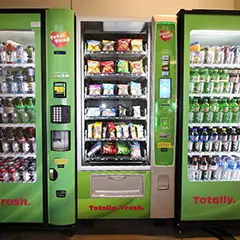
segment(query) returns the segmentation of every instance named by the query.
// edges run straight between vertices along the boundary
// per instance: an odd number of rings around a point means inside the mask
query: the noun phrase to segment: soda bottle
[[[190,88],[192,89],[192,93],[193,93],[197,94],[202,93],[202,83],[200,81],[200,77],[199,72],[197,68],[193,68],[195,69],[191,69],[190,76],[190,86],[191,84]]]
[[[236,161],[236,168],[233,170],[231,178],[232,181],[239,181],[240,179],[240,161],[238,157],[238,159],[236,158],[235,157]]]
[[[23,103],[23,100],[20,96],[17,100],[17,102],[15,106],[16,110],[17,118],[17,122],[20,123],[26,123],[28,120],[28,116],[26,112],[25,111],[25,107]]]
[[[26,106],[26,110],[28,117],[28,122],[31,123],[35,123],[35,107],[33,102],[33,98],[29,98],[28,97]]]
[[[199,166],[200,173],[199,176],[199,180],[206,181],[204,180],[208,180],[208,164],[207,157],[203,156],[200,161]]]
[[[238,143],[239,145],[238,140],[238,135],[235,128],[232,128],[231,132],[230,133],[230,151],[235,152],[239,151],[238,150]]]
[[[219,107],[218,100],[214,98],[214,99],[211,100],[210,105],[210,122],[214,123],[218,123],[219,121]]]
[[[218,165],[216,173],[216,180],[221,181],[223,176],[223,173],[226,171],[227,167],[227,161],[228,157],[226,156],[222,156],[224,157],[218,157],[217,160],[217,165]]]
[[[6,142],[5,132],[3,128],[0,128],[0,152],[3,153],[8,153],[8,149],[9,149],[7,141]]]
[[[11,97],[10,97],[6,99],[5,109],[4,118],[4,122],[7,123],[14,123],[14,108],[13,101]]]
[[[228,136],[228,134],[226,128],[222,128],[221,136],[220,141],[221,139],[221,151],[223,152],[227,152],[228,150],[229,144],[228,139],[229,141]]]
[[[198,180],[198,157],[194,157],[190,160],[189,173],[189,179],[190,181],[194,181]]]
[[[191,140],[191,136],[193,132],[193,130],[189,128],[189,132],[188,145],[188,152],[192,152],[193,150],[193,142]]]
[[[236,99],[234,97],[229,105],[230,111],[230,122],[233,123],[238,123],[239,107]]]
[[[29,94],[33,94],[35,92],[35,88],[34,75],[35,75],[34,70],[33,68],[29,68],[28,71],[27,80],[26,78],[25,85],[25,93]]]
[[[207,128],[203,128],[202,131],[200,138],[201,142],[201,145],[200,150],[204,152],[209,152],[210,148],[209,136]]]
[[[229,106],[226,98],[224,98],[220,104],[220,122],[223,123],[229,123],[230,117]]]
[[[199,123],[200,121],[200,115],[199,117],[200,113],[199,115],[200,106],[198,102],[198,99],[196,98],[194,98],[192,103],[190,105],[190,121],[192,121],[194,123]]]
[[[219,136],[217,130],[217,128],[213,128],[210,136],[211,146],[211,151],[214,152],[218,152],[219,150],[220,143],[219,142]]]
[[[0,75],[1,74],[0,88],[0,92],[3,94],[7,94],[8,92],[8,84],[5,78],[5,75],[1,69]]]
[[[211,89],[210,84],[210,77],[208,69],[203,69],[201,70],[200,71],[200,82],[202,82],[203,86],[203,93],[207,94],[208,92],[209,94]]]
[[[6,73],[5,78],[6,81],[8,85],[8,93],[11,94],[16,94],[17,92],[17,84],[14,80],[14,75],[13,77],[12,71],[11,73],[10,71]]]
[[[200,147],[199,136],[198,130],[197,128],[193,128],[193,130],[190,136],[190,140],[192,143],[192,151],[200,152],[198,151],[200,151]]]
[[[3,117],[4,111],[3,100],[4,99],[0,98],[0,123],[3,123]]]
[[[13,149],[13,144],[15,139],[14,135],[13,128],[7,128],[6,131],[6,138],[8,145],[8,152],[14,152]]]
[[[35,130],[34,128],[28,128],[27,131],[26,136],[26,140],[28,141],[26,141],[28,145],[27,150],[28,148],[28,152],[34,153],[36,151]]]
[[[235,161],[234,157],[229,157],[227,161],[227,167],[225,171],[223,171],[223,173],[222,180],[226,181],[230,181],[232,179],[232,175],[235,170],[237,167],[237,163]]]
[[[205,98],[204,97],[203,102],[200,106],[201,117],[199,118],[202,120],[199,120],[203,123],[209,123],[210,121],[210,106],[208,102],[208,100],[209,99]]]
[[[24,134],[23,128],[19,128],[17,131],[16,138],[17,141],[19,146],[19,152],[24,153],[28,152],[26,150],[26,149],[25,145],[26,141]]]
[[[217,157],[212,157],[211,159],[210,157],[209,166],[209,175],[208,173],[209,180],[213,180],[213,181],[217,180],[217,173],[218,165],[216,159],[217,161]]]
[[[219,74],[220,88],[220,93],[230,93],[230,90],[231,84],[229,84],[229,77],[228,70],[224,69],[225,70],[219,70]]]
[[[26,86],[25,88],[24,75],[20,70],[16,75],[15,73],[15,81],[17,84],[17,93],[20,94],[24,94]]]
[[[219,94],[220,92],[220,87],[219,74],[217,69],[212,69],[210,72],[210,81],[211,89],[211,93],[214,93]]]
[[[229,81],[231,85],[231,88],[229,93],[237,94],[239,93],[239,89],[240,87],[238,83],[239,81],[239,75],[237,70],[229,70]]]

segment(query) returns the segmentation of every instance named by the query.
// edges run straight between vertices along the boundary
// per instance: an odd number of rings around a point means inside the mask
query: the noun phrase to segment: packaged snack
[[[88,70],[86,71],[90,74],[99,74],[100,72],[100,61],[98,61],[88,60],[87,63]]]
[[[102,133],[102,137],[105,138],[107,137],[107,126],[103,126],[102,130],[103,132]]]
[[[103,48],[102,46],[102,51],[114,51],[114,47],[115,41],[106,40],[102,40],[102,44]]]
[[[102,111],[102,116],[107,117],[115,117],[116,115],[116,110],[113,108],[107,108]]]
[[[140,61],[130,61],[129,64],[130,62],[130,67],[131,73],[138,74],[143,74],[144,72],[143,68],[143,64],[142,60],[138,60]]]
[[[116,134],[117,138],[122,138],[122,129],[121,125],[117,125],[116,128]]]
[[[123,124],[122,127],[123,138],[129,138],[130,137],[129,134],[129,126],[125,124]]]
[[[117,73],[129,73],[129,66],[128,61],[123,60],[119,60],[117,63]]]
[[[131,81],[130,86],[131,95],[137,96],[141,96],[142,95],[141,84],[141,83],[132,82]]]
[[[141,107],[139,106],[133,106],[133,117],[137,118],[141,117]]]
[[[117,145],[117,154],[120,155],[129,155],[130,153],[130,149],[128,145],[122,142],[118,142]]]
[[[102,146],[102,143],[100,142],[96,142],[98,143],[94,144],[90,151],[89,151],[87,155],[88,157],[92,156],[97,153],[97,152],[101,150]]]
[[[127,107],[124,105],[120,105],[118,111],[119,109],[119,114],[118,112],[119,117],[123,117],[127,116]]]
[[[102,85],[100,84],[90,84],[89,87],[89,95],[101,95],[101,93]]]
[[[101,63],[102,73],[114,73],[114,61],[104,61],[102,62]]]
[[[128,84],[119,84],[117,85],[118,91],[118,95],[123,95],[124,96],[129,95],[128,90]]]
[[[88,126],[87,137],[91,139],[93,136],[93,130],[94,124],[88,124]]]
[[[130,48],[129,47],[131,39],[118,39],[117,42],[117,51],[130,51]]]
[[[103,146],[103,154],[106,155],[116,155],[116,145],[114,143],[110,143],[110,142],[108,143],[104,143]]]
[[[142,52],[143,50],[143,39],[132,39],[131,42],[131,51],[138,52]]]
[[[135,125],[131,124],[129,126],[132,140],[133,139],[137,139],[137,137]]]
[[[141,154],[140,145],[138,142],[134,142],[131,146],[131,158],[132,158],[136,159],[141,158]]]
[[[94,125],[94,134],[93,135],[94,139],[101,139],[102,137],[102,122],[95,122]]]
[[[140,139],[144,138],[144,126],[142,125],[135,125],[135,126],[137,130],[137,135],[138,139]]]
[[[97,117],[101,115],[101,112],[99,107],[90,107],[86,109],[88,110],[87,111],[86,116],[89,117]]]
[[[95,40],[88,40],[87,43],[87,51],[94,52],[101,51],[101,41]]]
[[[109,138],[111,139],[115,139],[115,135],[116,127],[114,123],[112,122],[108,122],[108,128]]]
[[[114,90],[115,84],[102,84],[103,91],[103,95],[114,95]]]

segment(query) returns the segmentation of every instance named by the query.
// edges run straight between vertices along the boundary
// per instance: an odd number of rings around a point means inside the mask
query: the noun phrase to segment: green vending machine
[[[41,224],[45,226],[71,226],[75,224],[76,215],[75,196],[75,134],[74,130],[75,126],[75,87],[75,58],[74,52],[75,44],[74,15],[73,11],[65,9],[38,10],[34,9],[23,10],[1,9],[0,14],[0,223],[5,225],[22,223],[29,224]]]
[[[240,202],[240,194],[238,190],[240,186],[240,117],[239,113],[240,101],[240,48],[239,44],[240,34],[240,13],[236,11],[181,10],[178,14],[178,98],[177,150],[176,154],[177,158],[176,217],[178,227],[183,228],[186,224],[213,222],[226,225],[227,221],[240,220],[239,206]]]

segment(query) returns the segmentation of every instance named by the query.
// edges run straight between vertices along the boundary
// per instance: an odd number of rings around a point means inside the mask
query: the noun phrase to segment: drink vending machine
[[[22,10],[2,9],[0,13],[0,220],[0,224],[17,223],[31,223],[56,226],[69,226],[74,224],[76,219],[75,192],[76,187],[75,182],[75,90],[75,48],[74,14],[72,10],[62,9],[40,10],[34,9]]]

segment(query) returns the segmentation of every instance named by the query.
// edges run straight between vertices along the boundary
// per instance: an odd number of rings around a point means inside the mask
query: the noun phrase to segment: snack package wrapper
[[[130,51],[130,47],[129,47],[131,40],[132,39],[118,39],[116,43],[117,43],[117,51]]]
[[[138,74],[143,74],[144,72],[143,68],[143,64],[142,60],[138,60],[140,61],[130,61],[129,64],[130,62],[130,67],[131,73]]]
[[[122,95],[123,96],[129,95],[128,90],[128,84],[119,84],[117,85],[118,91],[118,95]]]
[[[115,72],[114,67],[114,61],[102,61],[101,63],[102,73],[113,73]]]
[[[115,117],[116,115],[116,110],[113,108],[107,108],[102,111],[102,116],[107,117]]]
[[[102,84],[103,91],[103,95],[114,95],[114,89],[115,85],[113,84]]]
[[[100,61],[98,61],[88,60],[87,64],[88,70],[86,71],[90,74],[99,74],[100,72]]]
[[[98,143],[94,144],[90,151],[88,152],[87,156],[90,157],[94,155],[99,151],[100,151],[102,147],[102,143],[100,142],[96,142]]]
[[[108,130],[109,138],[111,139],[115,139],[116,136],[115,135],[116,127],[114,123],[112,122],[108,122]]]
[[[107,127],[105,126],[103,126],[102,131],[102,137],[105,138],[107,137]]]
[[[122,138],[123,134],[122,136],[122,129],[121,125],[116,125],[116,134],[117,138]]]
[[[138,142],[134,142],[131,146],[131,158],[136,159],[141,158],[141,154],[140,145]]]
[[[141,107],[139,106],[133,106],[133,117],[137,118],[141,117]]]
[[[88,129],[87,134],[88,138],[91,138],[89,139],[93,138],[93,130],[94,124],[88,124]]]
[[[93,40],[88,40],[87,43],[87,51],[92,52],[102,51],[101,50],[101,41]]]
[[[144,138],[144,126],[142,125],[135,125],[135,126],[137,130],[137,135],[138,139],[140,139]]]
[[[133,139],[137,139],[137,135],[135,125],[131,124],[129,126],[132,140]]]
[[[99,107],[90,107],[86,109],[88,110],[87,111],[86,116],[91,117],[97,117],[101,115],[101,112]]]
[[[102,137],[102,122],[95,122],[94,125],[94,134],[93,135],[94,139],[101,139]]]
[[[117,73],[129,73],[129,66],[128,61],[123,60],[119,60],[117,63]]]
[[[118,142],[117,145],[117,154],[120,155],[129,155],[130,153],[130,149],[128,145],[122,142]]]
[[[102,40],[102,51],[114,51],[114,47],[115,41],[107,40]]]
[[[129,132],[129,126],[124,124],[122,126],[123,138],[129,138],[130,137]]]
[[[119,111],[118,110],[119,114],[118,112],[119,117],[123,117],[127,116],[127,107],[124,105],[120,105],[118,109]]]
[[[110,142],[108,143],[104,143],[103,146],[103,154],[106,155],[116,155],[116,145],[114,143],[110,143]]]
[[[131,42],[131,50],[134,52],[142,52],[143,50],[143,39],[132,39]]]
[[[101,95],[101,93],[102,85],[100,84],[90,84],[89,87],[89,95]]]
[[[132,82],[131,81],[130,86],[131,95],[137,96],[141,96],[142,95],[141,84],[141,83]]]

